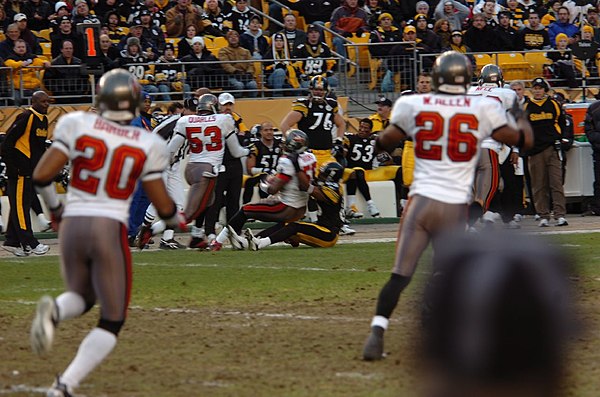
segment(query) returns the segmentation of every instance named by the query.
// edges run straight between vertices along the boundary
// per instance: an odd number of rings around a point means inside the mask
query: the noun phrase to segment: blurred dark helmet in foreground
[[[435,251],[434,273],[425,293],[425,304],[423,312],[424,346],[428,362],[441,379],[438,391],[428,395],[450,397],[518,396],[529,397],[555,396],[561,380],[562,354],[565,342],[574,329],[574,321],[568,277],[570,261],[557,249],[534,237],[499,234],[484,235],[452,236],[441,240]]]

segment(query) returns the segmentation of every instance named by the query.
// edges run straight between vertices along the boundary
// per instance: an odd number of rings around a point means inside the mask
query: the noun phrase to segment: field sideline
[[[428,271],[431,252],[427,250],[413,282],[402,297],[386,339],[387,360],[368,364],[359,359],[379,289],[387,279],[393,258],[394,242],[362,243],[357,240],[373,238],[392,240],[395,228],[390,225],[389,236],[364,234],[330,249],[274,247],[258,252],[239,252],[155,251],[134,253],[134,286],[130,313],[115,351],[85,382],[76,395],[83,396],[415,396],[420,380],[412,357],[419,328],[419,299]],[[60,324],[52,356],[38,359],[29,352],[28,330],[35,303],[41,294],[57,295],[63,290],[56,255],[23,259],[3,256],[0,262],[0,396],[41,396],[55,374],[63,370],[74,353],[81,339],[97,321],[97,308],[84,317]],[[576,232],[547,237],[577,258],[577,274],[572,277],[584,326],[571,351],[566,391],[573,396],[597,396],[600,380],[598,329],[600,318],[600,300],[597,295],[600,279],[598,246],[600,234]]]

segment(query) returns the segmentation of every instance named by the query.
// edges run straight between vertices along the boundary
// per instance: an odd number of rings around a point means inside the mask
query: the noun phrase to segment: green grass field
[[[371,364],[359,359],[380,287],[387,280],[393,259],[393,243],[375,244],[345,244],[329,249],[274,247],[258,252],[235,252],[159,251],[134,253],[134,285],[130,314],[114,352],[84,383],[78,392],[86,396],[412,396],[421,382],[411,357],[419,331],[419,298],[429,269],[430,251],[424,256],[413,282],[402,297],[386,336],[387,359]],[[67,365],[81,340],[98,319],[97,308],[81,318],[60,324],[52,356],[36,358],[29,352],[28,331],[36,302],[41,294],[58,295],[62,290],[57,256],[0,259],[0,395],[19,396],[38,396]],[[599,234],[579,234],[552,237],[577,259],[577,275],[572,282],[578,295],[578,307],[585,325],[572,346],[566,393],[571,396],[598,396],[600,383],[600,344],[597,337],[600,314],[598,291],[600,276]]]

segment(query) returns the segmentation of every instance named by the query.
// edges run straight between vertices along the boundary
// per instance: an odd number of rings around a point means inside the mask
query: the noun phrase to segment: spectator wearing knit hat
[[[570,88],[577,88],[578,84],[576,78],[576,70],[572,54],[569,48],[567,35],[563,33],[559,33],[555,38],[556,48],[557,51],[547,52],[547,58],[553,61],[552,67],[554,78],[566,80],[567,84]]]
[[[125,49],[127,42],[129,38],[133,37],[137,38],[142,51],[144,51],[147,58],[151,61],[157,60],[159,54],[158,50],[153,43],[147,40],[143,35],[143,25],[139,19],[135,19],[130,25],[129,34],[120,41],[117,48],[121,51],[121,50]]]
[[[389,13],[382,13],[378,19],[378,27],[370,33],[370,43],[396,43],[402,41],[402,31],[393,25],[394,20],[392,15]],[[388,55],[392,45],[372,45],[368,46],[371,56],[378,58],[384,58]]]
[[[422,14],[417,14],[414,19],[414,24],[416,28],[417,32],[417,37],[421,42],[424,46],[428,47],[431,52],[440,52],[441,48],[441,40],[439,36],[434,33],[432,29],[428,28],[428,20],[426,15]]]
[[[163,53],[166,44],[165,37],[163,31],[153,23],[153,17],[151,13],[148,9],[142,9],[139,14],[139,20],[141,23],[143,28],[142,33],[142,37],[147,41],[152,44],[153,47],[157,49],[159,53]]]
[[[50,25],[50,29],[52,29],[52,32],[56,32],[58,30],[58,26],[63,16],[67,16],[70,20],[71,15],[70,11],[66,2],[63,1],[59,1],[54,4],[54,13],[49,17]]]
[[[83,45],[81,41],[80,35],[75,33],[72,22],[69,16],[62,16],[58,22],[57,31],[51,34],[51,49],[52,59],[60,55],[60,50],[62,47],[62,41],[69,40],[75,43],[75,50],[74,55],[76,58],[83,59],[84,54]]]
[[[99,17],[90,12],[89,4],[88,6],[87,0],[75,0],[75,7],[72,19],[74,27],[75,26],[80,23],[100,23]]]
[[[222,77],[223,71],[219,64],[217,58],[205,47],[204,38],[197,36],[191,39],[191,53],[181,58],[181,63],[194,63],[185,65],[187,73],[187,80],[193,90],[200,87],[221,88],[225,85]]]

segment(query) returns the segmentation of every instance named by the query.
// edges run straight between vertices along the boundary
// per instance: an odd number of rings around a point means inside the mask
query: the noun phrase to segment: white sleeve
[[[412,106],[410,102],[410,97],[405,97],[397,100],[394,105],[391,112],[390,123],[398,127],[408,135],[413,129],[415,121],[414,120],[414,116],[412,113]]]
[[[148,156],[144,165],[144,172],[142,178],[143,181],[147,181],[162,178],[162,174],[168,165],[170,157],[168,153],[165,141],[159,135],[148,135],[152,138],[151,147],[148,153]]]
[[[276,169],[277,173],[280,173],[291,177],[292,176],[296,174],[296,171],[294,166],[292,162],[289,158],[283,156],[279,158]]]
[[[226,138],[226,143],[228,148],[230,152],[234,158],[238,158],[248,156],[250,152],[250,150],[244,147],[240,144],[236,133],[231,133]]]
[[[486,98],[482,98],[483,101],[485,101],[485,105],[481,106],[482,112],[479,119],[481,121],[489,123],[489,128],[483,130],[489,130],[491,134],[499,128],[510,124],[507,114],[502,105],[499,101],[492,99]]]
[[[73,144],[74,136],[75,131],[77,127],[77,119],[68,114],[59,119],[55,127],[53,134],[53,141],[52,146],[58,149],[62,152],[69,157],[70,153],[70,148]]]

